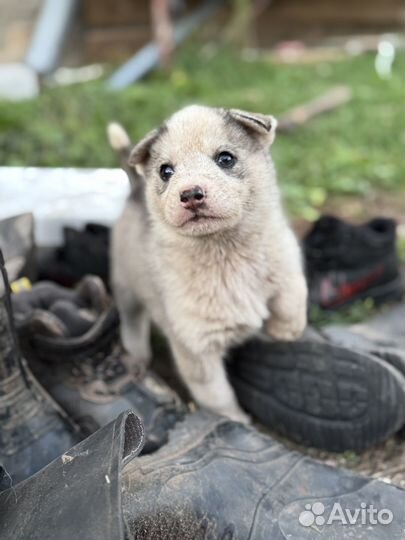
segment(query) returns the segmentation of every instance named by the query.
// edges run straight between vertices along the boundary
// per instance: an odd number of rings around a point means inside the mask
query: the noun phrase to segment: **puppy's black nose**
[[[189,209],[195,209],[203,204],[205,198],[205,194],[203,190],[200,186],[195,186],[192,188],[184,191],[180,193],[180,200],[183,207]]]

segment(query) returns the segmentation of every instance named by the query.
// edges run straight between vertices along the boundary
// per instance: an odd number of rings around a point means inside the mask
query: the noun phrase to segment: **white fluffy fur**
[[[267,149],[274,137],[273,118],[236,111],[225,114],[215,109],[193,106],[182,110],[171,118],[162,132],[148,137],[135,148],[132,159],[144,176],[146,207],[143,200],[129,200],[114,230],[112,253],[114,290],[122,320],[122,337],[125,346],[135,358],[149,360],[149,327],[152,319],[163,331],[169,340],[179,371],[195,400],[202,406],[239,421],[248,421],[247,417],[240,408],[226,376],[223,360],[229,347],[241,342],[264,327],[275,339],[292,340],[300,336],[306,324],[306,306],[307,292],[298,244],[283,214],[273,165]],[[207,192],[207,211],[215,215],[214,219],[185,222],[188,215],[179,203],[179,192],[197,183]],[[212,158],[217,150],[230,149],[239,158],[234,171],[222,171]],[[163,185],[158,173],[160,165],[168,161],[175,164],[175,174],[167,185]],[[149,154],[143,151],[147,143]]]

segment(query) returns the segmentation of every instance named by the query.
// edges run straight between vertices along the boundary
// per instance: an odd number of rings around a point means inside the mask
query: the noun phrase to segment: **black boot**
[[[290,343],[277,343],[265,338],[256,338],[233,350],[230,356],[229,374],[241,404],[264,424],[299,443],[327,450],[340,452],[348,450],[362,451],[385,440],[400,430],[405,423],[405,354],[391,341],[376,343],[342,328],[331,329],[320,332],[309,328],[301,341]]]
[[[121,345],[119,335],[119,318],[100,278],[88,275],[74,291],[46,282],[35,285],[31,291],[13,295],[13,301],[20,343],[29,363],[38,379],[51,395],[89,435],[114,419],[123,411],[133,409],[144,423],[146,436],[144,452],[150,452],[161,446],[166,440],[168,430],[184,415],[184,408],[176,394],[155,374],[140,367],[137,373],[128,368],[131,364]]]
[[[10,299],[9,285],[2,255],[0,250],[0,409],[0,461],[10,477],[13,484],[25,479],[39,470],[80,440],[78,429],[70,422],[66,415],[50,398],[34,378],[19,353],[15,338]]]
[[[153,455],[141,457],[128,463],[123,472],[123,511],[129,539],[144,540],[218,540],[314,540],[320,538],[379,540],[403,540],[405,528],[405,491],[346,471],[335,469],[288,450],[268,437],[250,428],[207,413],[199,413],[189,417],[171,433],[169,443]],[[339,519],[340,508],[357,514],[353,526]],[[368,512],[373,506],[380,515],[380,523],[369,517]],[[335,514],[336,520],[329,521]]]
[[[6,540],[71,540],[76,537],[86,540],[231,540],[316,540],[320,538],[346,540],[403,540],[405,528],[405,491],[375,480],[330,467],[288,450],[268,437],[252,429],[205,412],[189,416],[170,433],[169,443],[151,455],[138,457],[142,441],[142,430],[134,414],[125,414],[84,441],[35,476],[11,490],[0,493],[0,530]]]
[[[267,436],[247,427],[207,413],[198,413],[189,417],[171,433],[169,443],[155,454],[138,458],[128,463],[123,472],[123,511],[129,539],[184,540],[299,540],[325,538],[381,540],[403,540],[405,528],[405,491],[342,470],[334,469],[285,448]],[[364,522],[359,514],[353,525],[343,523],[338,519],[328,523],[335,504],[354,513],[374,507],[378,511],[389,510],[376,525],[366,514]]]
[[[139,419],[132,413],[124,413],[114,421],[63,454],[40,472],[14,488],[0,492],[0,538],[6,540],[124,540],[124,532],[121,505],[121,469],[128,461],[139,453],[143,443],[143,430]]]

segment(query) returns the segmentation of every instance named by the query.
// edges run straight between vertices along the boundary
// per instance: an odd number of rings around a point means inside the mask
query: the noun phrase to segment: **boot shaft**
[[[10,378],[14,379],[23,378],[24,371],[22,367],[21,360],[18,349],[13,321],[10,294],[10,288],[4,262],[2,253],[0,250],[0,398],[3,397],[5,391],[2,386],[7,386]]]
[[[12,313],[10,295],[10,288],[2,254],[0,249],[0,461],[11,477],[14,484],[26,478],[43,467],[78,441],[78,435],[64,412],[57,407],[38,383],[26,365],[18,350]]]
[[[16,339],[10,296],[10,287],[2,253],[0,252],[0,428],[0,452],[5,455],[13,455],[17,449],[26,444],[24,440],[31,440],[35,433],[30,434],[26,433],[26,427],[31,419],[40,416],[44,403],[44,399],[37,399],[36,393],[30,380],[27,368],[24,365],[19,352]]]

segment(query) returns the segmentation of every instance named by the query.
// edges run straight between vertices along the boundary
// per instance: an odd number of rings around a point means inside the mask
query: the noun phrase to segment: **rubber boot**
[[[13,485],[35,473],[80,440],[79,430],[68,418],[66,414],[55,404],[36,380],[21,357],[16,343],[10,298],[10,290],[2,254],[0,250],[0,461]]]

